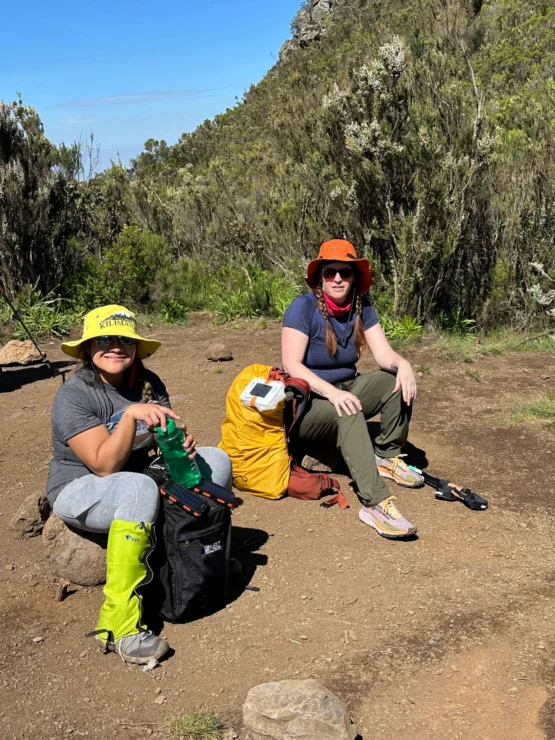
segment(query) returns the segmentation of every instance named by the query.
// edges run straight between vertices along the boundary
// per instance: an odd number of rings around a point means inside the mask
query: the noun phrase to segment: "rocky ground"
[[[44,368],[11,369],[0,374],[2,422],[0,525],[0,609],[4,636],[0,644],[0,735],[7,738],[138,738],[159,736],[168,716],[202,708],[217,712],[241,738],[241,708],[248,690],[263,681],[313,676],[345,700],[364,740],[464,738],[490,740],[555,738],[553,624],[555,608],[555,554],[552,546],[555,433],[537,424],[504,428],[498,416],[516,402],[532,399],[554,385],[555,359],[550,353],[526,353],[479,359],[477,374],[466,365],[439,361],[424,347],[410,354],[414,364],[425,367],[411,431],[411,443],[426,454],[429,470],[469,485],[491,501],[488,513],[474,513],[457,503],[437,502],[430,488],[413,491],[390,486],[403,513],[418,524],[418,539],[403,543],[386,541],[358,522],[356,501],[345,478],[341,480],[352,507],[345,512],[291,499],[274,502],[249,497],[234,514],[235,549],[258,592],[246,591],[216,614],[186,625],[167,625],[165,632],[176,654],[151,674],[123,663],[116,655],[104,656],[83,634],[93,627],[102,598],[101,588],[76,588],[62,602],[55,600],[59,582],[47,563],[41,537],[15,541],[7,525],[24,497],[44,489],[50,452],[50,407],[61,378],[48,378]],[[190,327],[151,330],[164,344],[149,364],[166,381],[175,406],[202,445],[217,444],[227,388],[238,371],[250,362],[279,363],[279,324],[215,327],[198,318]],[[207,346],[218,339],[232,348],[234,360],[214,365],[205,358]],[[52,361],[60,364],[65,358],[55,346],[44,345]],[[371,369],[371,360],[364,359],[360,369]]]

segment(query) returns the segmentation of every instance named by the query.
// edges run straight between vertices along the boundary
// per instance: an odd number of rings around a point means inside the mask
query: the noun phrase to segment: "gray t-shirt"
[[[133,389],[105,384],[101,387],[91,386],[82,375],[78,372],[69,379],[58,391],[54,400],[52,411],[52,435],[53,457],[50,463],[47,487],[47,497],[52,506],[60,491],[70,482],[91,472],[70,448],[68,442],[72,437],[104,423],[110,433],[114,431],[126,408],[133,403],[143,402],[140,389]],[[138,421],[136,437],[131,453],[122,470],[136,472],[141,472],[148,463],[148,453],[153,447],[154,438],[143,421]],[[167,390],[158,375],[146,370],[145,379],[152,384],[152,401],[170,408]]]

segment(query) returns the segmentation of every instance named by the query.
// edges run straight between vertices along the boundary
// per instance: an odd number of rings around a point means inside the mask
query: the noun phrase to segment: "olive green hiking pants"
[[[366,421],[380,413],[380,433],[375,441],[375,453],[380,457],[393,457],[400,454],[401,449],[407,440],[412,407],[403,402],[401,391],[392,394],[396,381],[395,375],[379,370],[371,373],[361,374],[348,381],[338,383],[337,387],[352,392],[361,402],[363,410],[349,416],[344,412],[340,418],[335,408],[329,401],[315,394],[311,394],[308,408],[299,425],[293,444],[293,449],[297,460],[301,453],[310,455],[334,468],[338,460],[338,450],[342,454],[358,490],[357,494],[363,506],[375,506],[390,495],[388,488],[378,473],[372,442]]]

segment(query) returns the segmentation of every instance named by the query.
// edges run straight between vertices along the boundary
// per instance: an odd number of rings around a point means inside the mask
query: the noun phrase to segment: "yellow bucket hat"
[[[122,336],[137,339],[137,354],[140,359],[144,359],[152,355],[162,344],[156,340],[142,338],[136,331],[137,321],[135,315],[125,307],[117,305],[109,305],[94,309],[85,315],[84,320],[83,334],[81,339],[62,343],[61,348],[66,354],[74,358],[83,358],[83,344],[96,337],[103,336]]]

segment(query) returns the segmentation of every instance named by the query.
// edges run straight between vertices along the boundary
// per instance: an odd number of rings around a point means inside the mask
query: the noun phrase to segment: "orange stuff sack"
[[[253,495],[271,499],[279,499],[286,495],[290,476],[290,463],[283,423],[284,406],[285,402],[281,401],[275,409],[262,412],[256,408],[244,406],[240,399],[240,395],[254,378],[267,378],[273,366],[254,364],[247,367],[236,377],[228,391],[226,399],[226,412],[222,427],[222,439],[218,446],[230,456],[233,468],[233,484],[237,489]]]

